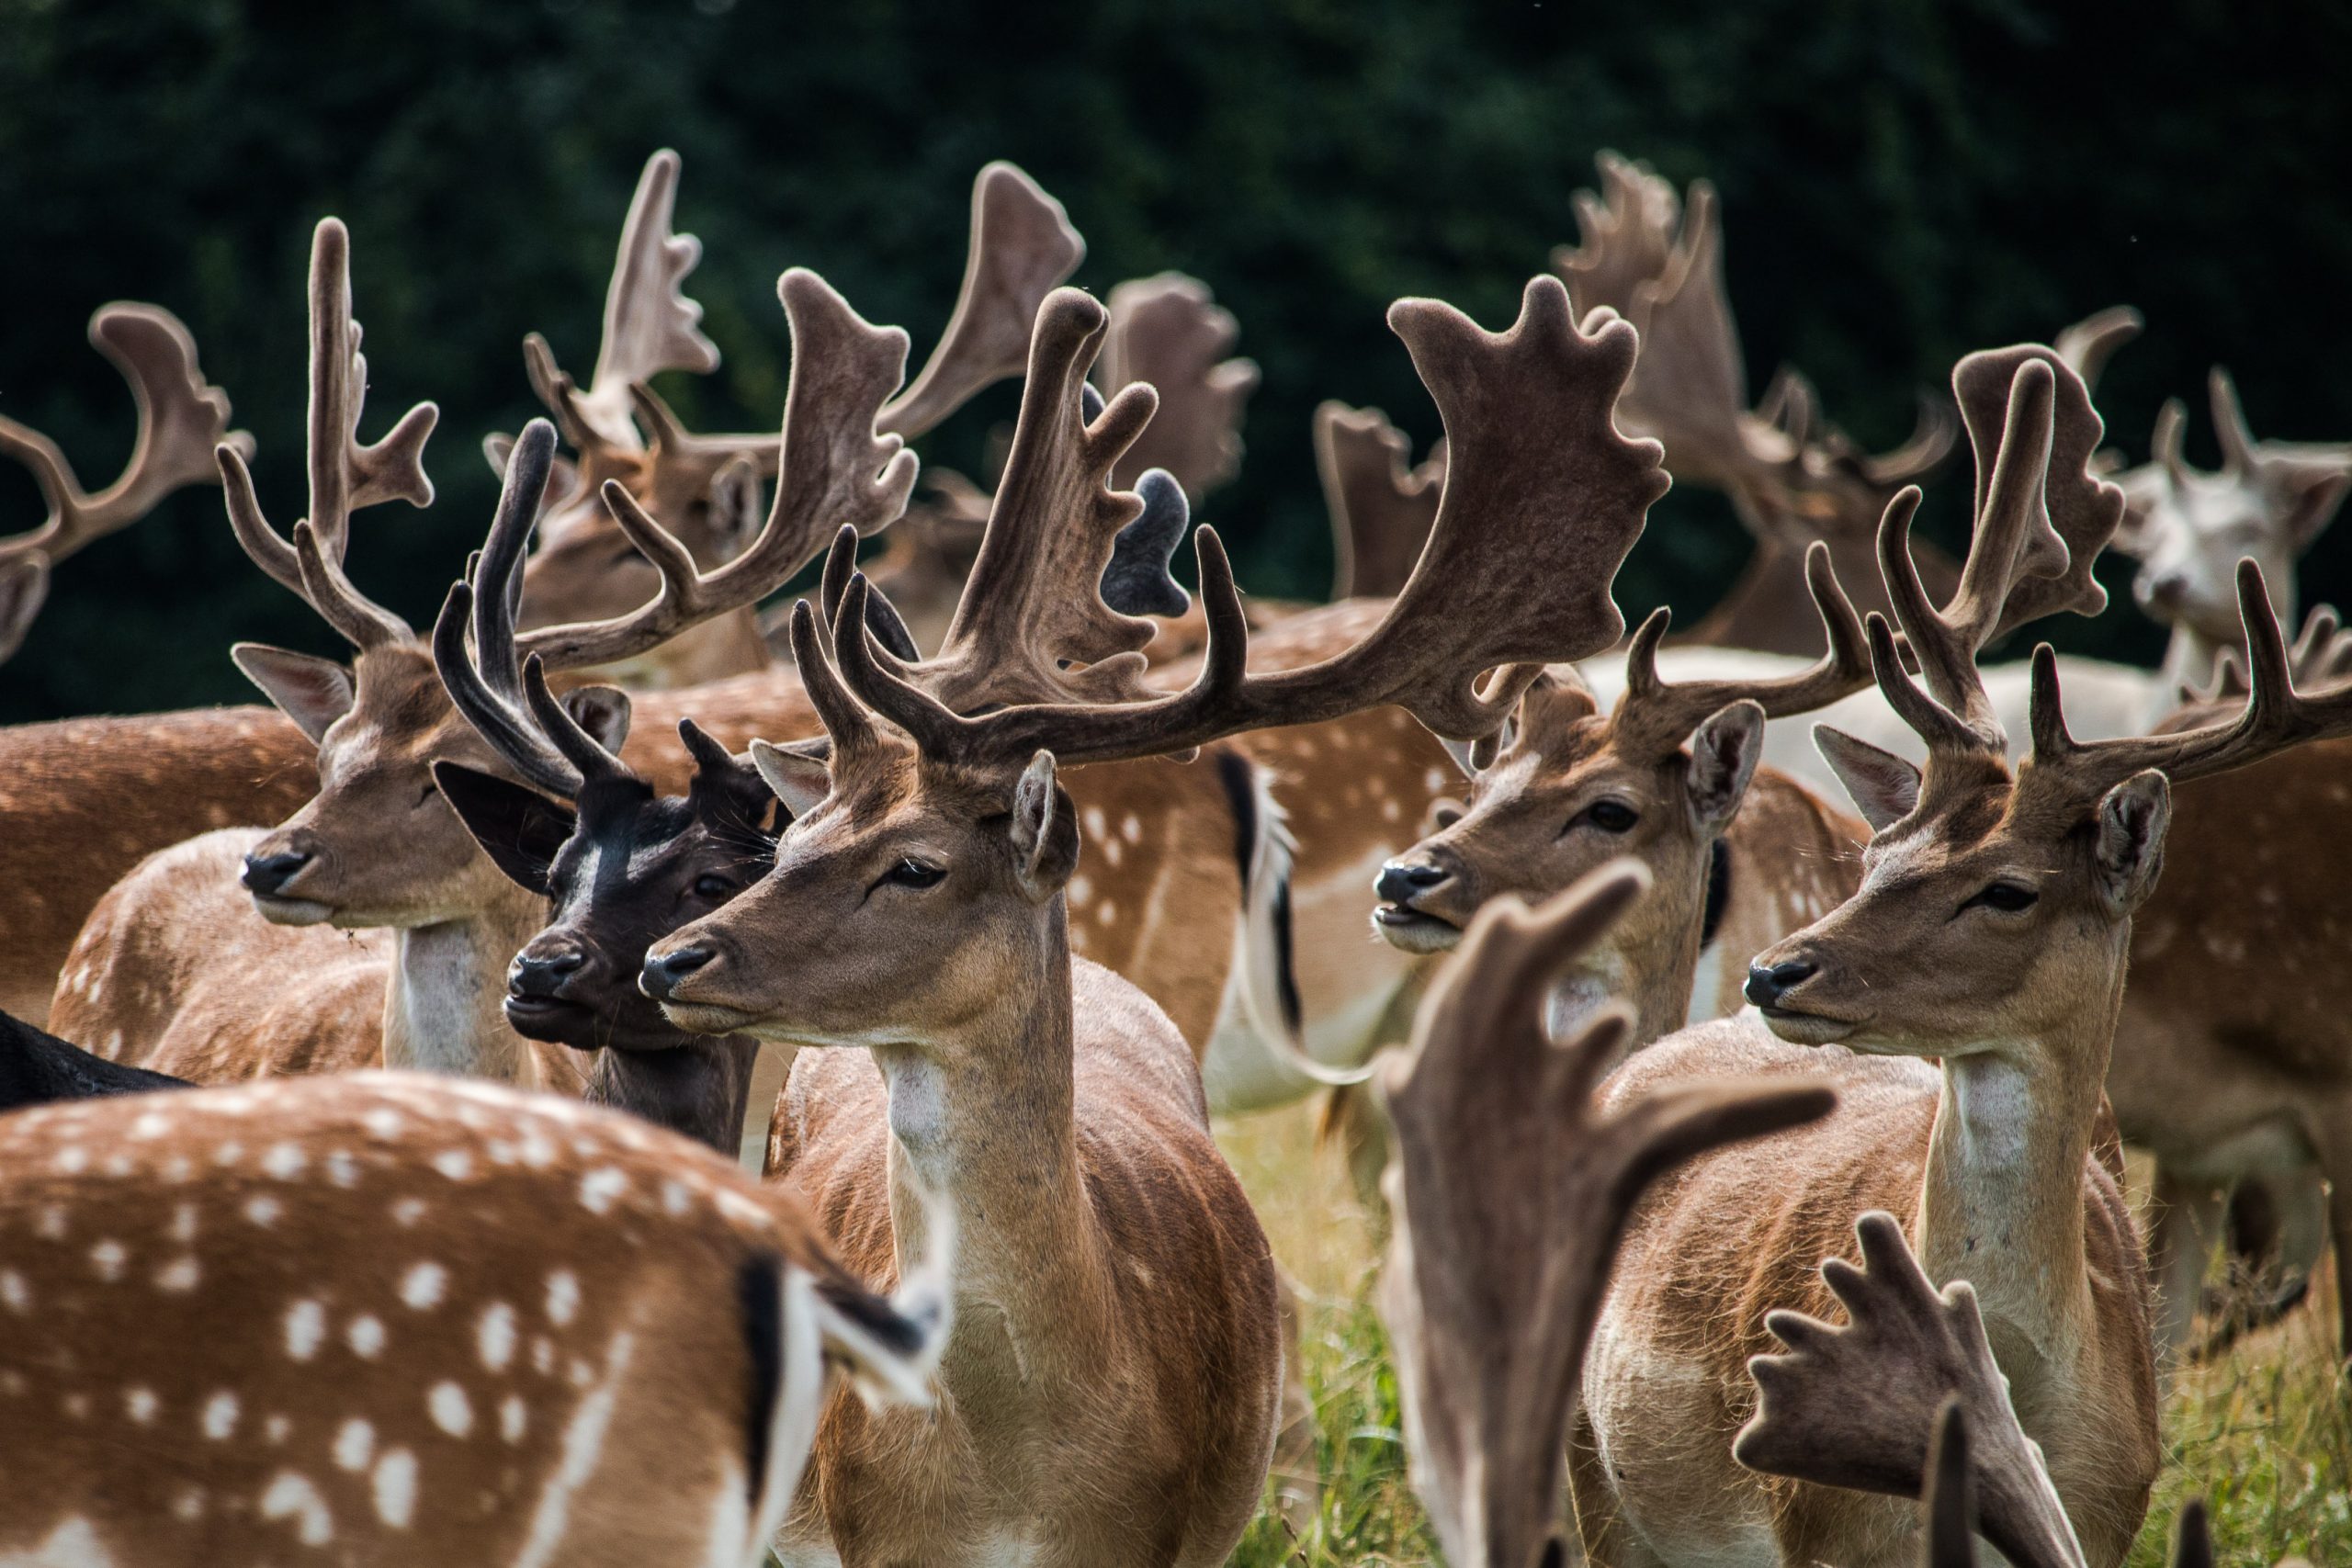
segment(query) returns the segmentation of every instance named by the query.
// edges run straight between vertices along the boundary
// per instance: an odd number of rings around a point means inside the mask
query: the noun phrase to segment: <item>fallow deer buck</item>
[[[265,708],[243,707],[129,718],[93,717],[0,728],[0,808],[10,827],[0,838],[0,882],[14,890],[0,911],[0,1009],[35,1024],[46,1020],[60,965],[88,910],[105,890],[150,851],[261,811],[293,808],[309,786],[300,771],[302,737]],[[28,466],[40,484],[50,513],[40,527],[0,544],[0,658],[13,650],[41,604],[50,569],[65,556],[137,519],[174,489],[218,479],[212,450],[224,442],[247,451],[251,435],[229,430],[227,395],[204,381],[187,329],[158,307],[120,303],[100,309],[90,323],[91,341],[124,371],[140,411],[139,431],[130,460],[115,480],[95,494],[85,491],[53,441],[16,421],[0,418],[0,448]]]
[[[2118,1563],[2137,1531],[2159,1459],[2149,1280],[2100,1110],[2132,911],[2147,897],[2162,859],[2170,773],[2185,780],[2223,771],[2352,721],[2352,705],[2309,702],[2278,681],[2285,655],[2256,584],[2249,591],[2257,689],[2242,719],[2158,739],[2077,740],[2065,731],[2052,655],[2037,651],[2033,751],[2014,774],[1973,660],[1997,633],[2041,614],[2102,604],[2090,567],[2120,516],[2121,494],[2087,470],[2100,428],[2079,380],[2040,348],[1973,355],[1955,378],[1980,473],[1975,536],[1953,602],[1938,612],[1909,565],[1909,495],[1890,510],[1881,550],[1889,594],[1927,690],[1907,676],[1886,621],[1869,623],[1875,672],[1889,700],[1929,745],[1927,771],[1824,728],[1823,740],[1875,830],[1855,898],[1757,958],[1747,991],[1762,1016],[1697,1027],[1637,1055],[1610,1081],[1607,1100],[1699,1075],[1756,1069],[1819,1077],[1838,1088],[1840,1109],[1825,1122],[1765,1145],[1700,1158],[1634,1220],[1588,1367],[1572,1473],[1580,1532],[1595,1562],[1716,1561],[1731,1551],[1786,1562],[1883,1562],[1894,1518],[1806,1488],[1769,1487],[1732,1467],[1727,1444],[1747,1413],[1741,1362],[1761,1346],[1753,1314],[1767,1303],[1813,1307],[1812,1263],[1839,1249],[1854,1214],[1876,1207],[1901,1216],[1931,1278],[1972,1280],[2024,1427],[2042,1446],[2090,1563]]]
[[[1389,703],[1464,740],[1492,732],[1540,662],[1589,653],[1622,628],[1606,587],[1663,484],[1653,446],[1618,437],[1607,418],[1633,351],[1632,333],[1604,317],[1578,333],[1556,284],[1537,280],[1513,329],[1492,335],[1435,301],[1404,301],[1390,311],[1446,422],[1457,459],[1423,566],[1377,627],[1339,657],[1285,673],[1250,672],[1244,614],[1214,532],[1195,536],[1211,638],[1203,672],[1180,694],[1151,698],[1131,684],[1141,660],[1106,660],[1086,700],[1015,705],[967,718],[876,657],[865,626],[865,581],[853,577],[832,622],[833,671],[809,610],[795,611],[794,648],[831,739],[823,765],[764,745],[753,756],[795,816],[762,883],[650,949],[642,983],[681,1026],[809,1045],[869,1047],[875,1064],[804,1050],[790,1086],[791,1169],[871,1276],[909,1245],[918,1195],[940,1194],[962,1214],[957,1286],[966,1313],[943,1360],[945,1416],[936,1426],[858,1417],[820,1438],[813,1509],[797,1519],[795,1548],[827,1525],[842,1560],[989,1561],[1030,1551],[1060,1562],[1221,1562],[1254,1506],[1271,1438],[1277,1377],[1273,1276],[1253,1218],[1207,1135],[1204,1102],[1184,1043],[1131,986],[1071,955],[1062,891],[1079,870],[1079,835],[1058,767],[1185,752],[1255,725],[1309,723]],[[1557,438],[1524,443],[1523,420]],[[1531,573],[1560,592],[1524,594]]]
[[[251,434],[229,430],[230,400],[223,390],[208,383],[198,366],[196,342],[175,315],[156,305],[117,301],[95,311],[88,327],[88,340],[121,371],[132,393],[137,414],[135,443],[126,466],[112,482],[95,493],[85,491],[62,452],[49,436],[0,414],[0,451],[30,469],[47,506],[40,526],[0,541],[0,661],[16,653],[45,598],[50,570],[65,558],[141,519],[175,491],[217,479],[211,451],[225,441],[251,452]]]
[[[605,481],[619,481],[707,569],[734,558],[757,532],[760,479],[775,478],[775,434],[706,435],[690,432],[647,384],[662,370],[711,371],[718,353],[695,327],[702,310],[684,293],[684,281],[700,255],[696,240],[672,232],[679,159],[667,150],[650,159],[625,223],[608,295],[604,338],[588,389],[578,389],[537,333],[526,342],[531,380],[576,457],[558,470],[554,494],[525,576],[525,627],[617,617],[658,592],[660,575],[598,501]],[[946,328],[916,380],[880,410],[876,428],[911,443],[985,388],[1023,370],[1037,304],[1080,264],[1085,246],[1058,203],[1012,164],[987,164],[974,182],[969,253],[958,299]],[[602,673],[634,685],[667,689],[763,670],[773,663],[752,604],[711,618]],[[498,437],[488,447],[493,467],[503,469],[512,443]]]
[[[19,1325],[0,1361],[0,1558],[20,1562],[185,1563],[277,1560],[755,1566],[795,1494],[838,1367],[877,1403],[925,1404],[948,1326],[948,1224],[929,1226],[929,1262],[886,1300],[846,1273],[807,1206],[684,1142],[613,1114],[486,1086],[376,1073],[41,1107],[0,1118],[0,1308]]]
[[[1507,894],[1487,904],[1420,1011],[1410,1049],[1385,1052],[1378,1081],[1396,1138],[1385,1181],[1395,1217],[1377,1298],[1395,1356],[1411,1475],[1449,1562],[1516,1568],[1556,1562],[1565,1444],[1586,1344],[1604,1294],[1619,1233],[1645,1190],[1691,1154],[1817,1119],[1833,1102],[1828,1089],[1799,1082],[1677,1086],[1603,1118],[1594,1115],[1592,1089],[1621,1054],[1631,1020],[1623,1010],[1604,1010],[1571,1039],[1546,1031],[1551,994],[1651,881],[1639,864],[1617,861],[1532,910]]]
[[[449,705],[428,650],[399,617],[364,598],[341,570],[350,509],[384,492],[386,461],[421,483],[410,422],[374,449],[355,446],[359,366],[350,347],[347,236],[332,219],[320,226],[313,272],[312,503],[289,544],[264,520],[240,460],[226,457],[232,517],[245,548],[267,574],[298,592],[358,649],[353,665],[243,645],[237,660],[318,742],[320,794],[246,856],[243,879],[264,914],[281,923],[398,927],[394,983],[380,1002],[386,1060],[577,1087],[578,1070],[565,1051],[533,1051],[504,1026],[493,977],[541,922],[541,908],[498,875],[437,795],[430,764],[445,758],[495,768],[498,760]],[[664,572],[661,592],[628,615],[536,630],[520,640],[555,669],[579,669],[634,656],[683,628],[768,593],[816,554],[836,524],[876,529],[903,507],[915,461],[872,423],[904,370],[905,334],[867,325],[814,275],[794,270],[778,286],[794,332],[794,368],[782,439],[794,462],[758,537],[735,559],[706,574],[614,484],[604,492]],[[721,732],[791,724],[807,712],[795,682],[759,676],[698,691],[695,707]],[[113,975],[115,943],[92,931],[65,986],[101,977],[109,997],[137,976]],[[658,777],[683,779],[690,760],[667,729],[680,714],[673,703],[642,752]],[[621,709],[613,694],[592,688],[571,700],[617,745]],[[249,1059],[267,1060],[267,1043],[253,1041]]]
[[[2152,435],[2150,462],[2116,477],[2127,498],[2126,519],[2113,547],[2140,560],[2133,582],[2134,598],[2146,614],[2173,629],[2163,665],[2164,694],[2206,680],[2220,651],[2240,649],[2233,577],[2240,558],[2254,558],[2288,621],[2297,615],[2296,563],[2330,523],[2352,483],[2352,445],[2255,440],[2230,375],[2216,367],[2209,377],[2210,409],[2223,460],[2222,468],[2207,474],[2187,465],[2181,448],[2187,416],[2177,399],[2165,404]]]

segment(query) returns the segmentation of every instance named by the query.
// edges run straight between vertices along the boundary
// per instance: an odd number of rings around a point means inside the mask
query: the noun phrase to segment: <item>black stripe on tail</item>
[[[750,1371],[746,1416],[746,1481],[752,1514],[756,1517],[760,1509],[776,1409],[782,1395],[783,1325],[782,1320],[783,1261],[776,1254],[762,1251],[747,1257],[739,1270],[739,1305]]]

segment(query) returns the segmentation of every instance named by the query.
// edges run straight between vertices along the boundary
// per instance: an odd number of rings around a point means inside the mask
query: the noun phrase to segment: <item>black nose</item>
[[[284,852],[266,856],[246,856],[240,880],[250,892],[264,896],[274,896],[311,861],[311,855],[301,852]]]
[[[1400,905],[1408,904],[1419,894],[1447,880],[1450,874],[1440,867],[1425,863],[1391,861],[1385,863],[1375,879],[1374,889],[1376,896],[1385,901]]]
[[[716,955],[711,950],[689,946],[660,956],[649,953],[643,964],[640,977],[640,989],[650,998],[658,1001],[668,998],[682,980],[707,964]]]
[[[560,994],[565,982],[584,966],[585,955],[576,951],[534,953],[527,950],[516,956],[509,969],[508,990],[516,997],[551,998]]]
[[[1774,1006],[1781,997],[1815,973],[1817,966],[1810,961],[1791,959],[1767,968],[1751,964],[1744,988],[1747,1000],[1759,1007]]]

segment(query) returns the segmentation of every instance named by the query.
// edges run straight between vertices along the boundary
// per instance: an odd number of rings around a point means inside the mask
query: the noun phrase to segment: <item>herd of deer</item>
[[[1313,431],[1340,561],[1333,604],[1246,600],[1193,503],[1233,471],[1254,371],[1204,287],[1171,274],[1091,296],[1063,286],[1084,254],[1059,205],[1008,164],[981,172],[962,295],[925,366],[805,269],[779,280],[792,366],[779,434],[691,433],[648,384],[718,363],[683,286],[699,246],[672,231],[679,160],[651,159],[624,227],[594,370],[582,388],[534,336],[526,363],[551,417],[486,443],[501,502],[427,633],[363,594],[345,569],[356,512],[430,502],[427,403],[367,442],[350,236],[326,219],[311,251],[307,508],[275,526],[187,331],[155,307],[109,305],[91,327],[137,395],[140,439],[121,477],[89,494],[50,440],[0,418],[51,514],[0,550],[0,650],[22,642],[56,562],[209,477],[247,555],[352,645],[347,661],[241,644],[232,657],[275,704],[0,730],[0,1563],[363,1562],[1216,1564],[1280,1477],[1294,1506],[1316,1486],[1288,1292],[1208,1119],[1316,1094],[1388,1204],[1383,1281],[1414,1478],[1448,1562],[1521,1568],[1583,1556],[1604,1564],[1967,1564],[1980,1533],[2018,1564],[2118,1564],[2149,1509],[2165,1377],[2198,1348],[2204,1276],[2228,1229],[2276,1316],[2352,1234],[2352,1073],[2338,857],[2352,798],[2352,646],[2324,611],[2290,644],[2273,607],[2352,480],[2352,449],[2255,441],[2217,370],[2218,473],[2188,468],[2170,407],[2145,467],[2119,473],[2090,393],[2131,313],[1963,359],[1904,448],[1864,453],[1787,372],[1751,407],[1724,292],[1714,199],[1611,157],[1567,248],[1500,333],[1426,299],[1388,312],[1444,424],[1424,462],[1380,412],[1326,404]],[[1611,585],[1671,476],[1725,492],[1758,540],[1747,574],[1687,639],[1655,614],[1626,640]],[[2164,671],[1982,654],[2017,626],[2105,606],[2091,569],[2109,546],[2138,557],[2137,601],[2173,629]],[[1021,377],[1021,409],[992,492],[948,474],[916,497],[915,442],[987,386]],[[1964,560],[1911,540],[1917,488],[1966,434],[1976,478]],[[2125,1143],[2155,1156],[2149,1236],[2123,1193]],[[760,605],[813,567],[811,596],[764,620]],[[1817,756],[1774,721],[1822,713]],[[1197,600],[1168,570],[1193,532]],[[2178,1561],[2211,1562],[2192,1508]]]

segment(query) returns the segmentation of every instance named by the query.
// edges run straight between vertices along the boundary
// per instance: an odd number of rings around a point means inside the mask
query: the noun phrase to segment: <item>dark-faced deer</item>
[[[1411,1047],[1385,1055],[1378,1082],[1396,1137],[1385,1180],[1394,1220],[1377,1301],[1394,1348],[1412,1476],[1449,1562],[1524,1568],[1555,1561],[1565,1443],[1588,1338],[1598,1315],[1620,1232],[1645,1190],[1691,1154],[1817,1119],[1833,1102],[1828,1089],[1801,1082],[1675,1086],[1602,1117],[1595,1114],[1591,1090],[1623,1050],[1629,1015],[1604,1010],[1569,1039],[1547,1028],[1552,993],[1611,924],[1640,900],[1650,877],[1637,863],[1614,862],[1532,911],[1510,894],[1487,902],[1419,1013]]]
[[[1463,739],[1492,732],[1535,670],[1525,666],[1478,689],[1480,671],[1589,653],[1621,628],[1605,587],[1662,484],[1652,446],[1619,438],[1606,419],[1632,355],[1631,333],[1604,318],[1579,334],[1556,284],[1538,282],[1513,330],[1492,336],[1435,302],[1406,302],[1391,312],[1446,420],[1457,461],[1424,565],[1379,626],[1342,655],[1294,672],[1249,671],[1243,611],[1214,534],[1197,536],[1211,645],[1197,680],[1167,697],[1116,686],[1140,671],[1112,661],[1088,701],[1015,705],[967,718],[876,658],[865,629],[863,579],[853,580],[832,621],[835,679],[810,612],[796,613],[794,645],[831,739],[823,766],[764,747],[753,754],[795,816],[769,876],[729,905],[653,946],[642,982],[681,1025],[808,1045],[866,1047],[881,1073],[833,1052],[803,1052],[791,1089],[793,1172],[877,1273],[910,1236],[919,1195],[939,1193],[961,1213],[958,1289],[975,1307],[943,1363],[951,1417],[932,1427],[865,1419],[820,1438],[816,1495],[841,1555],[964,1560],[1025,1548],[1080,1561],[1220,1562],[1254,1506],[1271,1438],[1277,1373],[1273,1280],[1253,1218],[1206,1134],[1204,1107],[1184,1043],[1124,981],[1070,956],[1062,890],[1080,868],[1072,803],[1055,780],[1061,766],[1182,752],[1256,725],[1312,722],[1390,702]],[[1538,417],[1559,441],[1516,441],[1518,422]],[[1536,600],[1514,587],[1530,572],[1564,589]],[[1046,1438],[1080,1427],[1093,1435],[1081,1451]]]
[[[1889,595],[1926,689],[1909,676],[1886,621],[1869,622],[1874,669],[1886,697],[1928,744],[1926,771],[1825,729],[1823,741],[1874,829],[1859,893],[1838,910],[1757,957],[1747,988],[1761,1015],[1690,1029],[1634,1056],[1609,1082],[1606,1102],[1701,1075],[1755,1069],[1815,1077],[1838,1088],[1837,1112],[1770,1144],[1702,1156],[1633,1224],[1589,1361],[1572,1471],[1579,1529],[1595,1561],[1709,1562],[1736,1551],[1782,1562],[1874,1562],[1896,1521],[1805,1488],[1775,1495],[1731,1464],[1728,1441],[1747,1414],[1741,1373],[1764,1305],[1814,1306],[1813,1265],[1841,1249],[1853,1217],[1874,1207],[1901,1216],[1930,1279],[1972,1280],[2025,1430],[2041,1442],[2090,1563],[2119,1563],[2138,1529],[2159,1460],[2150,1285],[2100,1109],[2132,913],[2147,897],[2162,858],[2169,771],[2186,779],[2245,763],[2334,721],[2263,674],[2245,720],[2161,740],[2078,741],[2065,732],[2052,656],[2038,652],[2033,755],[2015,772],[1974,670],[1974,653],[2003,629],[2041,615],[2101,604],[2090,568],[2121,513],[2121,495],[2087,468],[2101,429],[2079,378],[2042,348],[1972,355],[1955,379],[1979,462],[1976,533],[1953,600],[1939,612],[1909,564],[1909,495],[1890,509],[1880,551]]]
[[[0,1355],[0,1555],[26,1562],[185,1562],[276,1559],[756,1565],[797,1492],[813,1433],[843,1371],[877,1402],[925,1404],[947,1326],[947,1226],[932,1226],[929,1262],[887,1300],[845,1273],[806,1206],[686,1143],[627,1119],[539,1096],[401,1075],[369,1074],[43,1107],[0,1117],[0,1310],[40,1324],[39,1345]]]
[[[0,452],[25,465],[40,486],[49,513],[40,526],[0,541],[0,661],[16,653],[45,598],[49,570],[69,556],[141,519],[175,490],[217,479],[211,451],[225,441],[250,454],[252,435],[229,430],[230,402],[226,393],[204,380],[192,336],[174,314],[155,305],[119,302],[99,308],[88,324],[89,342],[120,369],[132,392],[138,420],[131,455],[117,479],[95,493],[85,491],[62,452],[50,437],[11,418],[0,415]]]

